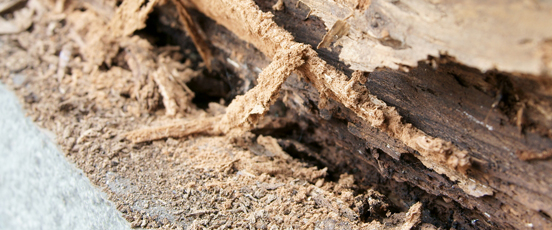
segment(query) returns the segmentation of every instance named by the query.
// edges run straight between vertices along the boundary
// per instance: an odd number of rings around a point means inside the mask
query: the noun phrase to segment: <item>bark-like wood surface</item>
[[[404,199],[415,197],[432,202],[433,211],[438,212],[441,207],[451,211],[450,218],[466,226],[476,226],[490,228],[532,228],[544,229],[552,227],[552,190],[550,150],[552,146],[549,113],[551,109],[551,82],[548,77],[493,71],[482,72],[475,68],[460,63],[452,57],[433,57],[417,62],[417,67],[407,67],[397,70],[382,68],[364,74],[368,81],[363,85],[374,95],[396,109],[406,122],[432,136],[448,141],[469,153],[471,164],[466,176],[492,188],[493,194],[477,197],[468,194],[453,181],[425,166],[415,157],[418,152],[359,118],[354,112],[332,99],[324,108],[319,108],[319,93],[309,82],[297,77],[290,78],[283,86],[283,101],[289,112],[295,114],[298,122],[275,131],[260,128],[254,132],[286,136],[290,140],[281,142],[285,149],[329,167],[331,171],[354,173],[358,180],[367,182],[377,180],[392,193]],[[238,89],[248,82],[254,84],[256,75],[254,70],[264,68],[270,61],[254,48],[241,41],[210,19],[201,14],[201,7],[192,14],[210,39],[216,50],[219,67],[237,74],[232,76],[242,82],[232,89],[241,94],[248,88]],[[296,41],[308,44],[315,48],[327,32],[323,21],[313,16],[306,18],[311,8],[294,1],[284,1],[285,9],[276,11],[272,7],[277,1],[256,1],[262,11],[270,11],[275,15],[274,21],[293,35]],[[316,50],[321,58],[350,76],[352,70],[339,59],[340,47],[331,50],[322,48]],[[308,146],[310,150],[297,150],[303,145]],[[456,217],[457,212],[464,214],[463,219]],[[372,175],[377,171],[380,175]]]
[[[419,200],[426,206],[425,222],[444,228],[520,228],[552,229],[552,141],[552,81],[550,77],[551,44],[547,27],[550,7],[546,3],[535,2],[508,7],[507,3],[498,3],[496,8],[489,7],[488,3],[435,1],[431,3],[408,1],[341,1],[301,0],[239,1],[183,0],[177,9],[172,2],[151,1],[143,7],[135,3],[131,6],[143,10],[138,14],[126,16],[142,21],[149,14],[148,26],[168,37],[151,39],[164,40],[190,49],[186,34],[180,29],[193,27],[194,40],[207,41],[199,48],[204,51],[211,49],[213,60],[206,60],[213,68],[213,73],[190,80],[186,85],[194,92],[197,105],[224,98],[227,102],[257,85],[257,78],[283,44],[303,43],[310,45],[301,60],[307,64],[290,68],[288,72],[295,71],[280,88],[280,101],[268,112],[273,122],[261,122],[252,133],[274,136],[288,153],[329,169],[332,174],[350,173],[364,188],[379,187],[398,209],[407,209]],[[146,25],[129,23],[109,25],[124,34]],[[410,137],[435,140],[440,146],[424,146]],[[362,113],[365,104],[374,106],[372,117]],[[186,15],[186,27],[178,24],[183,11]],[[370,221],[374,214],[361,213],[364,221]],[[508,16],[508,12],[518,12],[519,20]],[[434,157],[429,149],[436,149],[441,155]],[[473,6],[475,10],[470,13],[465,10]],[[153,139],[146,132],[144,140]],[[346,96],[356,97],[358,104]],[[490,20],[475,23],[485,18]]]

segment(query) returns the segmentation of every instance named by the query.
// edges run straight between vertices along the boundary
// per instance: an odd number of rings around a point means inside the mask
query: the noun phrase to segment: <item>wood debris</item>
[[[297,73],[310,81],[320,93],[341,103],[375,127],[402,141],[408,146],[418,151],[421,155],[416,155],[425,166],[446,175],[453,181],[458,181],[459,187],[472,196],[479,197],[493,194],[493,190],[466,176],[465,172],[471,165],[470,158],[467,152],[442,139],[431,137],[410,124],[404,123],[397,111],[372,95],[364,88],[355,87],[359,78],[349,81],[345,75],[323,61],[313,49],[309,47],[302,51],[305,64],[296,67],[296,62],[284,63],[291,66],[286,69],[290,72],[299,67]],[[300,44],[296,42],[291,34],[278,26],[271,19],[272,15],[261,11],[253,1],[245,0],[231,0],[223,2],[212,2],[208,0],[194,0],[193,3],[203,12],[254,45],[274,60],[271,66],[280,60],[274,58],[280,50]],[[265,105],[269,102],[269,98],[257,99],[247,95],[257,95],[259,90],[267,90],[276,96],[279,85],[263,85],[262,80],[258,86],[244,97],[238,97],[231,104],[220,125],[216,127],[211,127],[207,130],[217,130],[213,133],[227,133],[232,129],[242,126],[241,131],[249,129],[258,119],[257,114],[263,114],[266,109]],[[237,7],[241,10],[227,11],[223,9]],[[133,139],[134,133],[129,133],[129,138],[135,142],[139,139]],[[233,108],[241,108],[241,112],[235,112]],[[237,25],[250,25],[247,29]],[[286,79],[279,75],[275,75],[280,79]],[[268,86],[272,88],[264,88]]]
[[[416,226],[421,222],[422,210],[422,203],[418,202],[417,203],[411,206],[406,214],[406,216],[405,223],[402,225],[401,230],[409,230]]]
[[[118,7],[114,17],[111,19],[108,30],[103,30],[112,33],[114,37],[127,36],[131,35],[135,31],[143,28],[147,25],[145,23],[148,16],[153,10],[153,7],[157,5],[161,0],[138,0],[136,1],[123,1],[122,4]]]
[[[19,33],[28,29],[32,24],[32,18],[36,10],[41,7],[39,3],[35,0],[33,1],[29,1],[26,6],[13,12],[13,19],[9,20],[0,17],[0,34],[14,34]],[[0,13],[8,10],[19,3],[21,1],[10,1],[1,3],[0,8]]]
[[[543,160],[552,157],[552,150],[545,150],[540,152],[526,151],[524,151],[520,150],[516,152],[516,156],[521,160],[527,161],[534,160]]]
[[[302,57],[307,45],[298,44],[283,50],[277,53],[273,62],[263,70],[259,76],[257,85],[243,96],[237,96],[229,105],[224,115],[215,117],[176,123],[176,124],[155,128],[149,128],[133,131],[127,134],[127,137],[134,142],[141,142],[170,137],[184,137],[189,135],[201,133],[205,134],[218,135],[233,133],[239,135],[251,129],[269,109],[270,105],[274,103],[278,97],[280,87],[291,73],[291,72],[304,63]]]
[[[409,180],[433,197],[442,196],[446,206],[463,205],[467,209],[480,210],[467,215],[491,215],[489,209],[506,216],[511,204],[520,204],[511,214],[525,206],[532,214],[520,214],[522,219],[539,212],[548,213],[546,190],[541,178],[502,188],[499,183],[515,180],[495,180],[496,174],[491,174],[488,180],[475,172],[490,162],[466,144],[432,132],[426,127],[416,127],[402,118],[396,109],[405,109],[391,101],[395,108],[370,93],[378,84],[361,71],[355,71],[350,78],[323,61],[311,47],[294,41],[293,36],[275,24],[272,14],[258,10],[262,3],[245,0],[215,1],[211,0],[171,1],[168,5],[176,5],[172,17],[179,19],[206,63],[190,65],[188,61],[197,59],[197,52],[185,62],[179,56],[190,54],[190,50],[181,51],[175,46],[159,47],[142,34],[150,13],[167,1],[125,1],[117,8],[114,1],[81,0],[84,7],[74,11],[70,1],[54,1],[53,12],[45,22],[37,21],[40,11],[33,15],[34,30],[1,37],[13,48],[0,47],[11,52],[0,67],[1,77],[17,87],[36,81],[47,83],[43,88],[30,93],[22,86],[25,101],[32,105],[42,100],[49,103],[47,109],[35,106],[42,114],[36,119],[56,128],[66,148],[79,156],[86,172],[95,172],[110,165],[114,167],[128,160],[151,160],[141,165],[160,167],[183,159],[173,156],[182,143],[188,145],[185,150],[195,154],[189,162],[208,177],[230,174],[238,181],[214,181],[203,185],[192,180],[178,194],[193,197],[192,192],[225,188],[225,184],[257,183],[254,191],[235,195],[223,194],[223,206],[206,205],[173,213],[181,216],[216,219],[225,215],[238,215],[262,229],[263,213],[251,212],[250,204],[272,205],[282,202],[281,192],[286,191],[292,205],[301,204],[326,211],[322,216],[354,222],[366,215],[362,210],[367,202],[354,196],[360,183],[355,180],[358,174],[370,175],[363,171],[354,174],[342,173],[337,184],[326,179],[333,174],[331,164],[341,167],[343,162],[331,158],[355,151],[364,166],[371,164],[386,180],[392,176],[394,182]],[[193,102],[195,87],[186,85],[192,78],[203,75],[203,66],[208,68],[212,58],[207,39],[190,15],[192,9],[206,14],[257,48],[273,61],[263,71],[240,58],[241,51],[223,57],[236,67],[261,73],[258,79],[247,83],[258,83],[254,88],[225,105],[226,96],[204,102]],[[387,146],[354,147],[345,141],[336,144],[347,149],[336,152],[337,146],[323,144],[322,151],[300,143],[305,127],[312,128],[311,124],[296,123],[289,117],[280,117],[270,108],[283,90],[285,106],[307,104],[298,89],[307,89],[313,111],[303,118],[317,120],[309,116],[321,116],[324,120],[334,122],[337,109],[346,114],[347,126],[337,125],[343,133],[328,129],[323,120],[308,136],[314,133],[315,143],[361,138],[365,140],[376,132]],[[458,110],[476,123],[481,116],[485,124],[504,108],[502,94],[522,104],[513,107],[514,120],[522,133],[531,123],[529,114],[540,108],[520,96],[507,94],[515,90],[510,89],[498,95],[487,116]],[[383,212],[372,224],[362,223],[364,228],[383,228],[389,222],[381,222],[387,217],[396,221],[394,227],[398,229],[435,229],[433,225],[421,224],[422,204],[409,201],[400,208],[405,212],[390,214]],[[347,20],[336,20],[317,48],[327,48],[338,39],[342,41],[353,37],[345,36],[354,29],[356,17],[338,16]],[[523,164],[536,166],[552,156],[545,145],[533,148],[527,146],[526,151],[505,148],[510,156],[518,156]],[[289,168],[293,159],[287,152],[303,155],[331,168]],[[302,132],[287,141],[262,134],[267,129],[289,129],[288,125],[299,126]],[[381,31],[382,38],[374,38],[388,49],[408,49],[403,40],[392,37],[388,31]],[[527,190],[507,197],[513,199],[495,210],[500,195],[530,184]],[[336,227],[330,222],[326,223],[318,217],[306,217],[303,224],[312,227]],[[244,136],[239,153],[220,146],[238,136]],[[129,217],[135,225],[154,227],[162,225],[152,219]],[[69,123],[57,121],[66,114],[72,122],[87,121],[76,130],[60,128]],[[362,12],[371,8],[370,1],[346,1]],[[266,179],[283,175],[300,178],[280,182]],[[153,142],[134,145],[133,149],[125,149],[125,137],[135,143],[149,141]],[[286,14],[290,10],[279,12],[284,6],[281,0],[273,8],[276,15]],[[344,135],[343,139],[326,139],[325,131]],[[162,188],[168,181],[162,174],[155,185]],[[541,196],[534,202],[526,198],[530,191]],[[548,107],[545,100],[540,112],[546,119]],[[537,167],[518,169],[534,175]],[[446,63],[430,60],[435,70]],[[356,155],[347,155],[345,161],[357,161]],[[28,39],[37,34],[49,39]],[[356,162],[346,162],[347,167],[357,167]],[[293,72],[294,74],[282,90],[282,85]],[[32,69],[39,69],[38,73],[26,76]],[[465,89],[462,76],[455,77]],[[273,6],[265,4],[260,8],[268,10]],[[111,149],[101,140],[117,146]],[[379,154],[381,149],[394,158]],[[279,192],[264,199],[265,193]],[[492,84],[485,92],[493,94]],[[338,191],[335,197],[325,191]],[[127,165],[115,169],[126,171]],[[163,156],[170,160],[157,162]],[[170,28],[178,28],[178,20]],[[92,118],[104,123],[89,122]],[[548,56],[544,53],[543,60],[548,62]],[[224,134],[228,138],[212,137]],[[216,49],[215,58],[221,58]],[[134,194],[140,189],[131,188]]]
[[[173,76],[169,73],[167,69],[163,67],[159,67],[156,71],[152,73],[153,78],[155,82],[159,88],[160,93],[163,98],[163,103],[166,110],[166,114],[169,116],[175,116],[178,114],[182,114],[194,107],[193,106],[192,101],[194,94],[186,85],[179,82],[175,80]]]
[[[179,0],[172,0],[177,9],[179,16],[180,21],[184,26],[185,30],[187,31],[189,36],[190,36],[203,60],[205,65],[208,70],[211,70],[211,63],[212,55],[208,44],[203,36],[201,30],[193,21],[184,4]]]
[[[321,42],[318,44],[317,49],[325,48],[329,48],[330,44],[334,42],[340,38],[348,34],[349,33],[350,25],[345,21],[341,20],[337,20],[330,30],[325,34]]]
[[[278,0],[272,7],[273,10],[278,11],[284,10],[285,6],[283,0]]]

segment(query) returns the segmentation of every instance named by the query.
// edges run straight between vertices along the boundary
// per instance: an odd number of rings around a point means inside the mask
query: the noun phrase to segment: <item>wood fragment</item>
[[[188,217],[194,216],[198,216],[206,214],[216,213],[219,211],[217,210],[199,210],[201,211],[197,211],[186,215]]]
[[[183,24],[184,28],[188,33],[195,45],[197,49],[205,64],[205,67],[211,72],[211,64],[212,56],[211,51],[207,42],[203,37],[200,29],[193,21],[191,17],[184,4],[179,0],[173,0],[172,2],[174,3],[179,14],[179,21]]]
[[[258,80],[259,84],[245,94],[246,95],[236,97],[227,108],[225,115],[189,121],[181,121],[170,125],[159,127],[141,129],[127,133],[126,137],[133,142],[142,142],[172,137],[178,138],[196,134],[220,135],[232,132],[239,134],[248,131],[259,122],[260,118],[267,112],[270,106],[277,100],[280,87],[294,70],[304,63],[303,56],[303,52],[307,49],[308,45],[296,44],[286,49],[283,49],[273,57],[276,59],[260,73]]]
[[[308,46],[303,44],[296,44],[293,46],[281,50],[274,56],[274,61],[261,72],[258,79],[258,84],[252,89],[248,91],[245,95],[236,97],[227,108],[226,113],[221,122],[221,129],[225,134],[234,129],[241,129],[241,132],[250,130],[250,128],[257,124],[268,110],[270,106],[277,100],[281,86],[293,71],[304,63],[304,53]]]
[[[115,37],[124,36],[130,36],[135,31],[146,27],[146,20],[153,9],[161,0],[153,0],[149,1],[143,0],[139,0],[137,1],[123,1],[121,5],[117,8],[116,12],[109,25],[109,29],[104,31],[109,31],[110,35]]]
[[[278,0],[272,7],[273,10],[278,11],[284,10],[285,6],[283,0]]]
[[[9,0],[1,2],[0,3],[0,13],[4,13],[4,12],[9,10],[13,7],[25,1],[23,0]]]
[[[174,116],[178,114],[183,114],[193,106],[192,101],[194,94],[185,84],[180,84],[177,82],[175,80],[164,66],[160,66],[157,70],[152,73],[153,78],[155,82],[158,86],[161,94],[163,98],[163,103],[165,107],[166,111],[166,115],[170,116]]]
[[[530,151],[526,151],[520,150],[516,151],[516,156],[521,160],[527,161],[534,160],[545,160],[551,157],[552,157],[552,150],[548,149],[550,150],[546,150],[539,152]]]
[[[0,16],[0,34],[15,34],[24,31],[29,28],[32,24],[32,17],[35,11],[32,7],[26,7],[18,10],[13,13],[13,19],[7,20]]]
[[[215,128],[217,123],[223,116],[217,116],[215,117],[207,118],[199,120],[179,121],[172,124],[159,127],[154,127],[141,129],[129,132],[125,135],[127,139],[131,140],[132,142],[137,143],[161,139],[169,137],[178,138],[184,137],[195,134],[221,135],[221,133]]]
[[[329,48],[330,44],[334,42],[340,38],[348,34],[350,27],[350,25],[346,22],[342,20],[337,20],[330,30],[325,34],[321,42],[318,44],[317,49],[325,48]]]
[[[87,7],[85,8],[91,9],[101,16],[103,20],[108,21],[112,18],[115,13],[115,7],[108,2],[106,1],[86,0],[81,0],[81,2]]]
[[[268,151],[274,155],[286,160],[290,160],[293,158],[286,153],[285,153],[281,146],[280,146],[275,138],[269,136],[265,136],[261,135],[257,137],[257,143],[261,145]]]
[[[401,230],[409,230],[415,227],[421,222],[422,210],[422,203],[418,202],[417,203],[411,206],[408,211],[406,215],[405,222],[401,228]]]

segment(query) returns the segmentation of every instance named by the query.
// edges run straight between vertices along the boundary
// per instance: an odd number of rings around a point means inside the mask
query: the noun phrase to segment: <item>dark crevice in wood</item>
[[[375,96],[397,109],[405,121],[431,135],[451,142],[469,153],[472,158],[472,167],[467,171],[470,177],[489,185],[496,190],[495,195],[476,198],[468,195],[445,176],[425,167],[415,156],[417,152],[369,125],[343,106],[331,100],[327,108],[323,110],[318,109],[318,93],[309,83],[293,75],[282,87],[283,103],[287,113],[293,113],[296,123],[278,130],[255,130],[256,134],[272,135],[282,139],[296,140],[308,147],[308,151],[295,151],[292,146],[281,141],[281,145],[292,154],[314,165],[329,167],[332,176],[348,173],[353,174],[361,189],[374,188],[392,199],[393,204],[403,209],[414,202],[421,200],[424,204],[424,221],[443,228],[487,229],[496,228],[502,229],[525,228],[528,222],[541,229],[552,227],[550,206],[539,209],[539,205],[552,203],[552,178],[548,176],[552,169],[551,159],[527,161],[518,160],[516,150],[529,150],[537,152],[552,149],[552,142],[548,133],[552,126],[529,102],[551,102],[551,80],[490,71],[486,73],[454,62],[447,57],[439,57],[420,62],[407,72],[382,68],[366,74],[368,81],[365,85]],[[214,69],[224,76],[232,95],[242,94],[255,85],[258,72],[270,62],[262,53],[224,28],[198,12],[191,10],[192,17],[197,21],[213,45]],[[313,17],[302,21],[309,8],[295,8],[295,1],[285,0],[286,10],[273,12],[272,7],[276,0],[266,1],[257,1],[262,10],[275,13],[275,22],[295,35],[297,41],[316,46],[326,32],[321,21]],[[347,73],[351,72],[338,58],[339,50],[328,51],[321,48],[318,53],[324,60]],[[525,122],[517,123],[513,118],[524,105],[526,111],[521,115]],[[239,68],[232,65],[227,59],[239,63]],[[298,124],[304,122],[306,127]]]

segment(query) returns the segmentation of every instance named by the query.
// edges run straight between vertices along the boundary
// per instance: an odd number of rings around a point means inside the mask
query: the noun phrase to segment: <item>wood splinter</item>
[[[179,138],[195,134],[217,135],[221,135],[233,132],[241,133],[250,130],[264,115],[272,104],[277,100],[281,86],[286,80],[290,74],[304,63],[304,57],[309,46],[302,44],[295,44],[287,48],[282,48],[278,51],[270,65],[265,68],[259,76],[257,85],[243,96],[237,96],[228,107],[224,115],[200,119],[184,121],[180,121],[166,126],[146,128],[133,131],[126,134],[126,138],[136,143],[161,139],[170,137]],[[287,46],[283,43],[283,47]]]

